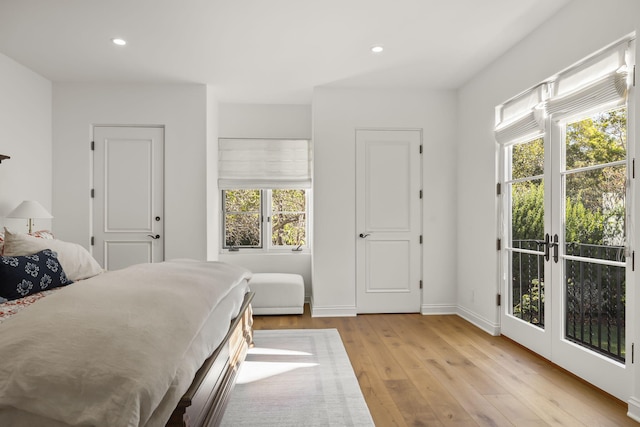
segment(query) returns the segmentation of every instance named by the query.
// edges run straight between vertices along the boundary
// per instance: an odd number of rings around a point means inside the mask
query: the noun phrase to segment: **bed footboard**
[[[221,344],[197,372],[191,385],[180,401],[165,427],[211,427],[219,425],[235,382],[240,364],[244,361],[248,347],[253,344],[252,314],[251,303],[254,294],[250,292],[246,294],[238,316],[231,323],[230,330]]]

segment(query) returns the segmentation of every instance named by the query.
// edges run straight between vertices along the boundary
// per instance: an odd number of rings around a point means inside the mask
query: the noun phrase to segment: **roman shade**
[[[626,102],[628,83],[627,84],[629,74],[625,66],[620,69],[610,73],[587,85],[579,88],[560,97],[556,97],[547,101],[545,108],[547,112],[554,119],[560,120],[566,118],[601,107],[609,106],[614,107],[622,105]]]
[[[306,189],[311,188],[312,171],[311,166],[311,144],[309,140],[303,139],[242,139],[220,138],[219,143],[219,171],[218,180],[219,188],[224,190],[239,189]]]
[[[632,67],[630,57],[632,40],[626,40],[616,44],[562,72],[533,88],[496,107],[495,139],[500,144],[516,143],[544,136],[547,116],[556,122],[583,114],[588,114],[598,109],[621,106],[626,103],[629,84],[629,78]]]
[[[498,143],[503,144],[534,139],[543,135],[545,131],[545,114],[543,108],[543,101],[547,88],[546,84],[542,84],[503,104],[496,109],[496,117],[497,125],[495,131],[495,138]]]

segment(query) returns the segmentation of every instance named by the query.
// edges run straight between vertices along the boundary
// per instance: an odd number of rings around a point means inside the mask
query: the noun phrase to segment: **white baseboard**
[[[357,308],[354,306],[327,306],[323,307],[315,305],[311,297],[310,306],[311,317],[353,317],[357,316]]]
[[[640,422],[640,400],[634,397],[631,397],[628,401],[628,410],[627,415],[632,419],[638,422]]]
[[[457,314],[458,310],[456,305],[438,304],[423,304],[421,307],[421,314],[426,315],[446,315]]]
[[[490,334],[493,336],[497,336],[501,334],[500,325],[501,324],[490,321],[463,307],[459,306],[458,305],[456,314],[471,323]]]

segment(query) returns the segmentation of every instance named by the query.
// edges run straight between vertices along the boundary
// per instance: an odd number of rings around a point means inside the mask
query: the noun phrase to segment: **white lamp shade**
[[[6,218],[43,218],[48,219],[53,217],[41,204],[36,201],[25,200],[8,214]]]

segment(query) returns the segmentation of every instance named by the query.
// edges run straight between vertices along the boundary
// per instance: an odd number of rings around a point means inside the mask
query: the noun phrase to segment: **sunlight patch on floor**
[[[254,348],[249,348],[247,354],[262,355],[282,355],[287,356],[291,355],[300,356],[310,356],[311,353],[299,351],[292,350],[276,349],[260,347],[252,347]]]
[[[258,361],[246,360],[242,363],[237,380],[236,384],[246,384],[289,372],[297,369],[318,366],[318,363],[293,362],[271,361]],[[281,360],[280,356],[311,356],[311,353],[299,351],[257,347],[248,349],[248,356],[252,355],[267,356],[277,356],[277,360]]]

